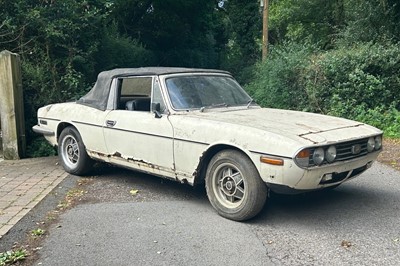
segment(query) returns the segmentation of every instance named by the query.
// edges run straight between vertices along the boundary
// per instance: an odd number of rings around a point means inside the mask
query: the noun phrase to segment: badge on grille
[[[357,145],[353,145],[351,148],[351,150],[352,154],[353,154],[355,155],[360,153],[361,151],[361,145],[359,144],[355,144]]]

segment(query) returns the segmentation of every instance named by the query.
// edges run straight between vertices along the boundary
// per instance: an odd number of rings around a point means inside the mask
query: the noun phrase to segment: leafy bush
[[[359,114],[355,118],[356,120],[364,122],[379,128],[384,129],[385,136],[393,138],[400,138],[400,111],[391,106],[389,109],[382,107],[376,107],[373,109],[366,109],[360,110]]]
[[[301,81],[304,69],[314,48],[313,46],[301,44],[288,43],[281,46],[272,47],[266,61],[257,65],[255,69],[254,77],[254,81],[245,87],[249,92],[261,106],[267,107],[300,110],[309,110],[308,98],[305,89]]]
[[[302,110],[316,112],[357,120],[371,124],[386,131],[387,136],[399,137],[400,127],[399,113],[400,107],[399,89],[400,85],[400,47],[396,44],[374,44],[368,43],[350,47],[342,47],[338,49],[324,52],[310,50],[311,46],[287,44],[282,47],[274,47],[267,61],[258,65],[255,81],[246,87],[260,105],[269,107]]]
[[[27,147],[27,157],[36,157],[53,156],[57,155],[57,153],[56,149],[49,144],[41,135],[40,137],[34,138],[31,143]]]
[[[342,43],[355,44],[361,42],[366,42],[370,41],[381,42],[382,40],[391,39],[399,41],[399,35],[400,31],[398,26],[400,21],[400,5],[398,4],[398,0],[386,0],[382,1],[370,0],[363,0],[361,1],[347,1],[344,6],[345,12],[342,18],[346,20],[346,26],[339,34],[340,38],[338,42]]]
[[[373,109],[377,107],[384,107],[387,111],[391,105],[398,110],[400,107],[400,101],[397,96],[399,92],[400,82],[398,75],[400,72],[400,49],[398,45],[390,44],[386,45],[378,44],[364,44],[354,47],[345,47],[336,50],[323,53],[315,56],[305,70],[304,85],[308,95],[313,97],[311,110],[319,110],[322,112],[354,119],[363,110]]]

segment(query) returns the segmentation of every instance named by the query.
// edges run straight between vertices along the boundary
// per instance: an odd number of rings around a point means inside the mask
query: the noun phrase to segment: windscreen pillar
[[[4,159],[9,160],[16,160],[24,157],[26,150],[25,128],[22,84],[20,60],[19,55],[8,51],[2,51],[0,54],[0,122],[1,138],[2,147],[0,147],[2,151]]]

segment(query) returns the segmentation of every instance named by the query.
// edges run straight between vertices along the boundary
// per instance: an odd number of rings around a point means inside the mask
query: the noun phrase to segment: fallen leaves
[[[136,196],[138,194],[139,190],[133,189],[131,191],[130,189],[130,193],[132,196]]]
[[[76,201],[80,200],[80,199],[83,195],[87,193],[87,191],[80,189],[75,188],[68,191],[66,196],[65,197],[57,206],[60,210],[66,209],[72,206]]]
[[[354,245],[349,241],[345,240],[344,239],[341,243],[341,246],[347,248],[349,248]]]
[[[378,158],[378,161],[385,164],[390,166],[395,169],[400,170],[400,139],[396,139],[384,138],[383,143],[383,150],[380,154]]]

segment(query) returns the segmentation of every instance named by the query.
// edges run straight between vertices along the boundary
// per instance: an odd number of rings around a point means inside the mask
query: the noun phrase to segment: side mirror
[[[161,111],[161,107],[160,103],[152,103],[152,109],[155,115],[155,118],[161,118],[162,116]]]

